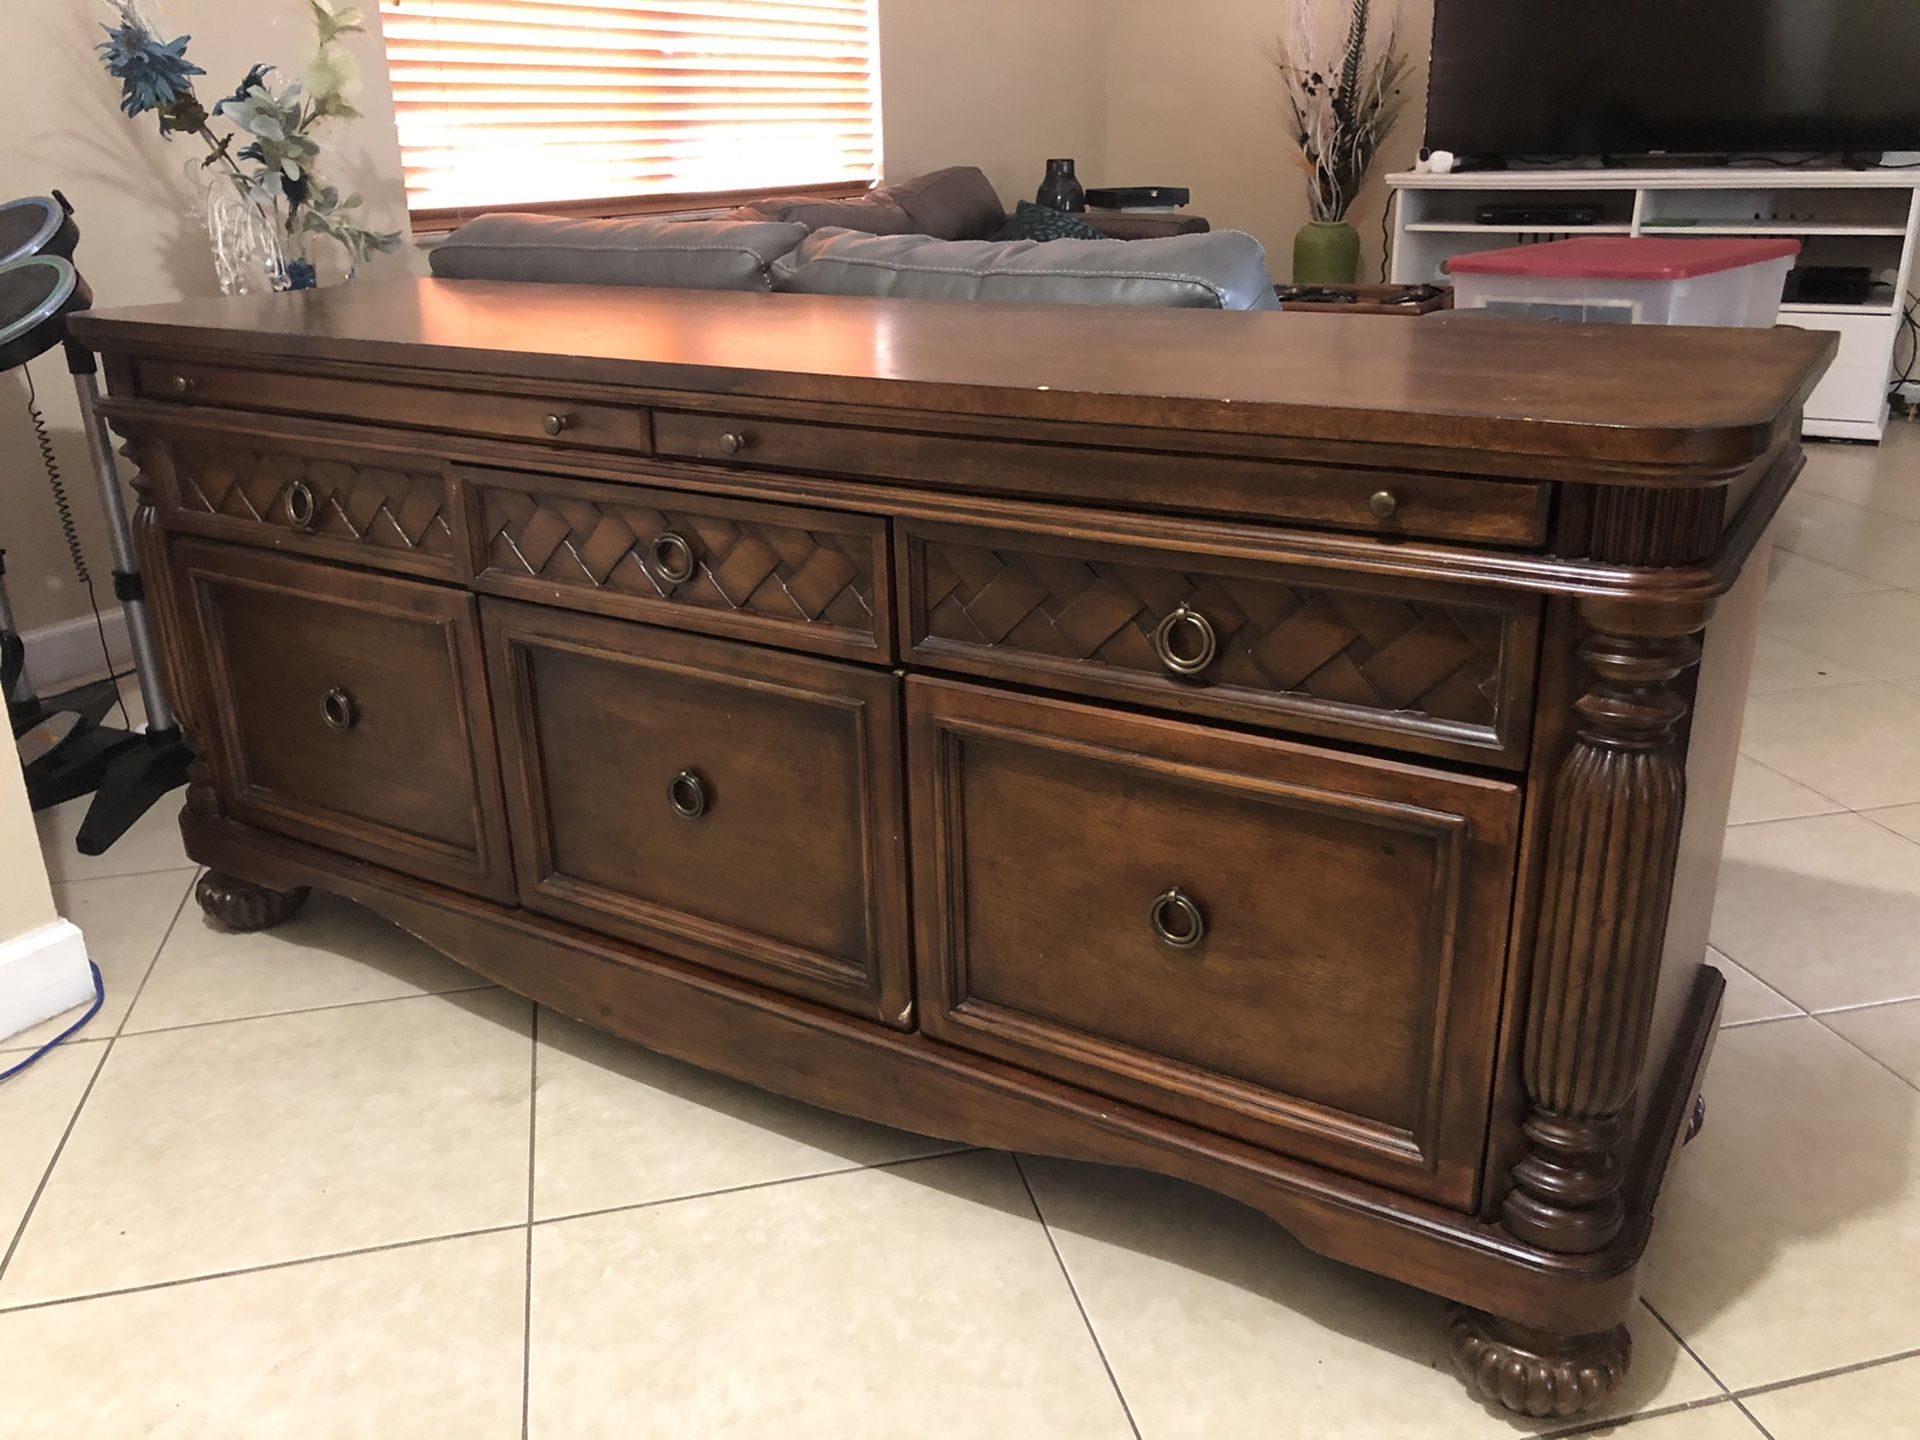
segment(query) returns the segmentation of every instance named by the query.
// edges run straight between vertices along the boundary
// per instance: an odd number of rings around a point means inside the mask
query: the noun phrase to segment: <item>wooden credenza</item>
[[[1479,1392],[1528,1414],[1573,1414],[1616,1385],[1628,1363],[1625,1317],[1662,1177],[1697,1113],[1723,982],[1701,961],[1751,632],[1752,562],[1800,465],[1797,416],[1833,345],[1811,333],[1576,329],[1488,321],[1085,310],[417,281],[84,316],[73,329],[107,359],[110,416],[138,467],[140,549],[179,711],[198,758],[182,821],[207,911],[237,929],[279,922],[314,884],[357,899],[512,989],[653,1048],[834,1109],[959,1140],[1152,1168],[1234,1195],[1329,1255],[1455,1298],[1454,1354]]]

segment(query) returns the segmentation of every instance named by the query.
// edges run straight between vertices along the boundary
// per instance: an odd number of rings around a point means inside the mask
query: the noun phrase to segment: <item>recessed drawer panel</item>
[[[918,677],[908,680],[920,1024],[933,1036],[1255,1143],[1463,1208],[1470,1207],[1484,1138],[1520,801],[1516,785]]]
[[[222,808],[252,823],[441,884],[497,898],[512,898],[506,827],[473,597],[443,587],[359,573],[281,556],[188,541],[177,544],[174,565],[210,689],[211,759]]]
[[[395,457],[303,442],[276,443],[212,434],[139,432],[132,448],[142,469],[154,483],[168,525],[175,530],[418,575],[452,579],[458,572],[457,510],[451,483],[440,463],[426,458]]]
[[[525,905],[764,985],[897,1026],[910,1018],[898,682],[884,672],[627,623],[487,599],[484,606],[494,698],[503,741],[520,892]]]
[[[610,449],[642,453],[647,449],[646,414],[643,408],[572,400],[564,397],[476,392],[400,383],[293,374],[175,360],[141,359],[134,364],[134,393],[141,397],[191,405],[247,410],[463,433],[576,448]]]
[[[1413,581],[1372,582],[1331,572],[984,529],[900,523],[902,655],[928,665],[1061,688],[1070,692],[1519,768],[1524,764],[1540,602],[1530,597]]]
[[[891,659],[893,644],[886,523],[876,518],[463,467],[458,471],[473,500],[478,584],[489,592],[715,634],[736,636],[866,660]]]
[[[1166,454],[1095,446],[926,435],[905,431],[661,410],[653,417],[656,454],[692,460],[903,481],[977,493],[1093,502],[1128,508],[1224,516],[1334,528],[1387,537],[1415,537],[1523,547],[1538,547],[1547,540],[1548,488],[1542,485],[1283,460]]]

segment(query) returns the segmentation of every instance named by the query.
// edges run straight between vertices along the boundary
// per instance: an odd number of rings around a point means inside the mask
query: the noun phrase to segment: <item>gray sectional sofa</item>
[[[921,298],[1256,310],[1278,309],[1262,246],[1250,236],[1232,230],[1148,239],[996,240],[1007,218],[985,176],[964,166],[836,202],[802,197],[757,202],[723,217],[585,220],[502,213],[479,216],[439,243],[429,257],[436,277]]]

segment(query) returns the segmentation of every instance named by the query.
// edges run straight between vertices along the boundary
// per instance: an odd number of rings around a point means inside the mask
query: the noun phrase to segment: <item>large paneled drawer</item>
[[[1385,537],[1413,537],[1523,547],[1537,547],[1546,541],[1550,493],[1543,484],[1328,464],[1306,460],[1180,455],[1108,447],[920,434],[903,430],[660,410],[653,419],[654,452],[663,457],[910,482],[945,489],[1329,527]]]
[[[474,598],[444,587],[373,575],[236,547],[182,540],[175,545],[174,569],[199,666],[209,688],[203,722],[222,809],[253,823],[434,882],[498,899],[513,897],[506,825]]]
[[[488,598],[483,601],[493,693],[503,745],[520,896],[534,909],[805,998],[901,1027],[911,1016],[898,682],[885,672],[758,647]]]
[[[175,359],[141,359],[134,361],[131,392],[139,397],[193,405],[335,419],[347,416],[359,422],[462,433],[555,445],[562,448],[607,449],[644,453],[647,445],[646,411],[641,407],[580,401],[551,395],[500,394],[376,380],[301,375]]]
[[[916,961],[922,1029],[939,1038],[1260,1145],[1463,1208],[1472,1206],[1489,1101],[1521,793],[1515,785],[916,676],[907,680],[916,902]]]
[[[153,486],[168,527],[176,531],[273,548],[402,573],[454,580],[461,573],[458,507],[452,483],[440,462],[303,441],[244,438],[186,428],[136,430],[132,452]]]
[[[1516,768],[1524,766],[1540,602],[1528,597],[1447,584],[1394,580],[982,528],[897,522],[903,656],[927,665],[1058,688],[1079,694]]]
[[[892,601],[886,524],[879,518],[458,466],[473,511],[474,569],[480,589],[505,596],[870,661],[893,658]]]

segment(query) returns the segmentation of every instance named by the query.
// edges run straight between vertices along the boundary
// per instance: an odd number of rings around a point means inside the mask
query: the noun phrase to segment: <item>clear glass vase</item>
[[[222,294],[233,296],[291,289],[288,261],[281,244],[281,230],[276,216],[221,184],[215,184],[205,193],[204,214],[216,275]]]

